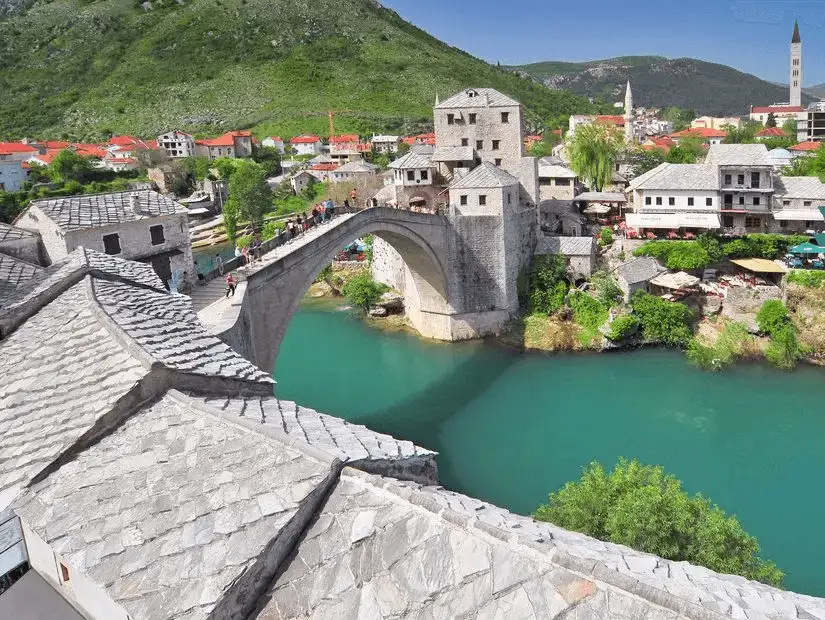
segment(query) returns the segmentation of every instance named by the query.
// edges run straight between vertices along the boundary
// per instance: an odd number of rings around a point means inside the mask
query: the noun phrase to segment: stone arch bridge
[[[514,277],[507,277],[505,250],[501,218],[478,218],[472,222],[465,222],[466,218],[420,213],[384,207],[376,207],[339,217],[324,226],[324,231],[305,243],[278,248],[279,257],[248,274],[245,286],[239,287],[231,312],[225,313],[218,324],[208,326],[212,332],[263,370],[272,372],[281,341],[302,298],[320,271],[348,244],[356,238],[372,233],[401,258],[406,309],[413,326],[424,336],[445,340],[466,339],[497,331],[517,308]]]

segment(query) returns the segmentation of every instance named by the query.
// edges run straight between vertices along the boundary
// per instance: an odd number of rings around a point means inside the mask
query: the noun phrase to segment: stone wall
[[[22,213],[15,223],[18,227],[40,233],[45,253],[45,264],[50,264],[67,256],[69,252],[64,234],[52,220],[47,217],[39,208],[32,206]]]

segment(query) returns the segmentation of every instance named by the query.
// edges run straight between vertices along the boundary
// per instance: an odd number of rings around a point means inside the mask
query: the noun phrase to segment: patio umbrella
[[[800,244],[789,249],[789,252],[796,254],[814,254],[825,253],[825,247],[815,245],[809,242],[804,242]]]

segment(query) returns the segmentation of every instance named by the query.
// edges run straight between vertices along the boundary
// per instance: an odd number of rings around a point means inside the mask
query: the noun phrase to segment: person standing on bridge
[[[220,254],[218,253],[217,252],[215,260],[215,264],[220,275],[223,276],[224,274],[224,269],[223,260]]]
[[[236,282],[230,271],[226,276],[226,285],[227,285],[225,297],[228,298],[234,295],[236,287]]]

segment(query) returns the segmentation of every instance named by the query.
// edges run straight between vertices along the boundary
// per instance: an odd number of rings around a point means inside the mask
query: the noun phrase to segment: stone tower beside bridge
[[[449,249],[445,258],[449,266],[447,304],[438,312],[422,298],[413,270],[398,249],[384,239],[376,238],[373,250],[373,276],[403,293],[408,316],[414,327],[425,336],[446,340],[471,338],[497,332],[518,310],[517,280],[519,271],[531,262],[536,244],[539,192],[537,159],[526,155],[524,144],[525,128],[523,108],[519,102],[491,88],[470,88],[436,104],[434,114],[436,145],[430,157],[436,169],[436,177],[442,188],[439,203],[429,207],[438,209],[447,220]]]

